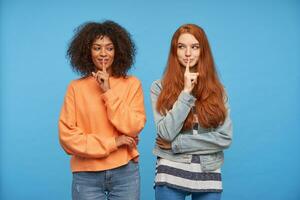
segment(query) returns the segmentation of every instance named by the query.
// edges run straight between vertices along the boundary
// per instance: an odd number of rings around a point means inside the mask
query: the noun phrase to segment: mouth
[[[99,58],[101,59],[97,59],[100,64],[106,64],[110,61],[109,60],[108,58]]]
[[[193,61],[193,59],[183,59],[184,63],[188,63],[188,60],[191,64]]]

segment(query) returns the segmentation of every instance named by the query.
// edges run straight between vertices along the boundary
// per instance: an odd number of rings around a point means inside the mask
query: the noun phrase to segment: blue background
[[[255,199],[292,200],[300,199],[300,133],[299,129],[300,111],[300,1],[292,0],[281,1],[277,0],[227,1],[203,0],[177,1],[173,0],[147,1],[130,0],[124,1],[77,0],[61,1],[28,0],[24,1],[8,0],[0,0],[0,78],[1,98],[0,179],[1,183],[0,200],[27,199],[70,199],[71,175],[69,167],[69,158],[60,147],[58,140],[57,123],[67,84],[78,76],[73,73],[65,56],[68,43],[73,35],[74,28],[86,21],[110,19],[119,23],[131,32],[138,48],[135,66],[131,72],[143,82],[147,115],[147,124],[142,132],[139,147],[141,158],[140,166],[142,178],[141,193],[141,200],[150,200],[154,198],[153,182],[155,165],[155,158],[151,153],[155,136],[155,130],[151,108],[149,91],[152,81],[160,78],[166,63],[171,37],[177,27],[184,23],[196,23],[205,29],[209,39],[221,79],[229,94],[234,125],[234,140],[230,149],[225,152],[226,158],[223,170],[223,200],[251,200]]]

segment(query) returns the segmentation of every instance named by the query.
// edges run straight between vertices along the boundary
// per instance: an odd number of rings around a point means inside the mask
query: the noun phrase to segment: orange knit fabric
[[[73,172],[80,171],[100,171],[115,168],[126,164],[132,159],[139,155],[137,149],[131,149],[126,146],[117,147],[115,141],[116,136],[123,134],[134,137],[138,135],[145,125],[146,119],[143,95],[141,84],[139,80],[131,75],[126,78],[118,78],[110,77],[109,81],[111,89],[104,93],[95,79],[92,76],[72,81],[68,87],[59,120],[59,137],[61,145],[67,154],[71,155],[71,168]]]

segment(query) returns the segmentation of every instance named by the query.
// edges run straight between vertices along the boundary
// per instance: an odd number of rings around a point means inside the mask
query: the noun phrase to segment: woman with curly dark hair
[[[130,35],[123,27],[112,21],[105,21],[101,23],[90,22],[79,26],[69,46],[67,53],[73,70],[81,74],[82,78],[72,81],[68,87],[59,120],[59,137],[61,145],[67,154],[71,155],[71,168],[73,173],[72,198],[78,200],[102,199],[119,200],[135,200],[139,199],[140,182],[137,145],[138,141],[138,135],[143,128],[146,120],[141,82],[136,78],[127,74],[134,61],[135,47]]]

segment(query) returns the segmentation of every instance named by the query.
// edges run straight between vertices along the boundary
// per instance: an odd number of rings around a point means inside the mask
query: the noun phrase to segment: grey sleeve
[[[182,134],[178,135],[172,143],[172,151],[175,153],[184,153],[198,151],[216,151],[223,150],[229,147],[232,141],[232,122],[230,116],[230,108],[227,100],[225,105],[227,109],[227,116],[223,124],[217,128],[212,131],[204,133],[196,134],[197,135],[187,134]]]
[[[163,139],[170,142],[174,140],[174,139],[179,133],[183,126],[184,122],[190,111],[195,102],[196,98],[191,95],[187,93],[182,91],[178,97],[177,101],[174,104],[171,110],[169,110],[165,116],[161,115],[156,109],[156,105],[158,97],[161,91],[161,85],[159,81],[156,81],[152,83],[151,90],[151,100],[154,117],[156,128],[157,134]]]

